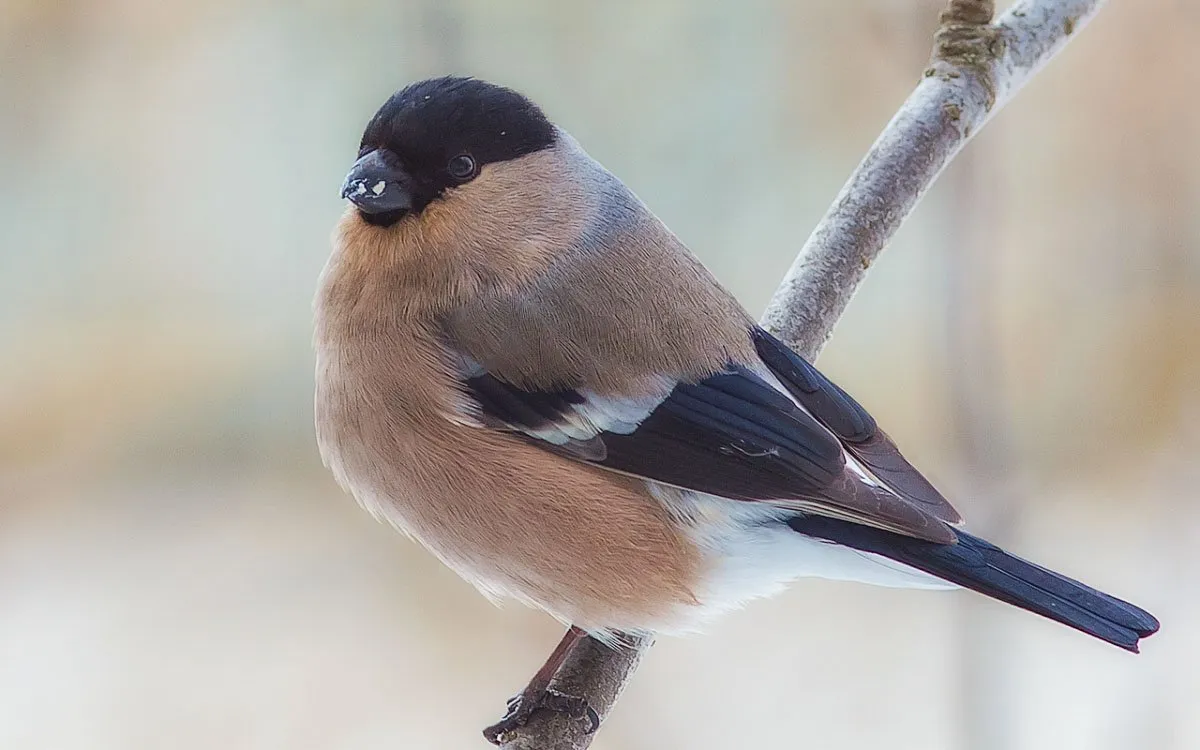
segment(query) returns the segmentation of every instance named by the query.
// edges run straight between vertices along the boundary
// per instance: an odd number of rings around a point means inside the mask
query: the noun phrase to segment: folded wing
[[[546,390],[521,389],[484,370],[464,354],[463,387],[478,407],[477,419],[488,427],[510,431],[541,447],[604,468],[695,491],[738,500],[771,503],[809,513],[850,521],[938,543],[954,543],[955,533],[946,523],[959,520],[951,507],[907,464],[862,408],[813,369],[789,360],[764,361],[794,396],[789,397],[747,366],[735,365],[698,382],[678,382],[663,375],[649,393],[629,395],[600,394],[581,387]],[[867,476],[848,465],[847,451],[868,468]],[[888,485],[889,476],[902,482],[897,490]]]

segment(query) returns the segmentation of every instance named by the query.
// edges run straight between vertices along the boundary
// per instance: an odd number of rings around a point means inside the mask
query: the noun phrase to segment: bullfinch
[[[965,587],[1054,620],[1130,651],[1159,627],[1154,617],[1137,607],[1010,554],[962,529],[959,512],[906,460],[864,407],[757,323],[637,196],[522,94],[478,79],[448,77],[414,83],[394,94],[370,120],[341,193],[348,201],[315,299],[316,429],[322,458],[340,483],[369,511],[414,538],[489,598],[515,598],[571,625],[564,642],[511,707],[507,727],[519,725],[536,706],[580,708],[545,689],[572,642],[586,634],[611,643],[622,633],[681,634],[805,575],[919,589]]]

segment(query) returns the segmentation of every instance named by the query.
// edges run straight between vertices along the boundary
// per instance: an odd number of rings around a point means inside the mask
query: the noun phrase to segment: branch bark
[[[991,0],[950,0],[936,33],[931,61],[918,85],[877,139],[800,251],[763,316],[763,325],[809,360],[815,359],[873,262],[939,174],[973,135],[1099,10],[1106,0],[1018,0],[996,23],[990,23],[995,9]],[[586,699],[603,721],[639,664],[652,639],[632,639],[627,647],[613,650],[588,637],[573,649],[551,686],[558,691]],[[586,733],[584,723],[554,712],[538,711],[524,727],[500,739],[504,750],[584,750],[595,736]]]
[[[815,357],[877,256],[938,175],[965,144],[1101,7],[1105,0],[1019,0],[994,24],[986,24],[993,3],[968,0],[952,0],[936,33],[933,58],[920,83],[880,135],[809,238],[773,298],[763,319],[765,325],[804,356]]]

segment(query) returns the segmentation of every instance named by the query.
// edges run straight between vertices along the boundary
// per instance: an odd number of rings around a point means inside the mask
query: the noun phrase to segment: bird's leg
[[[595,731],[599,724],[599,717],[583,698],[564,694],[550,688],[551,682],[573,647],[581,640],[587,637],[587,633],[576,626],[571,626],[545,662],[519,694],[509,699],[507,714],[497,723],[484,730],[484,737],[494,744],[499,745],[503,736],[526,724],[533,713],[542,708],[566,714],[574,718],[586,718],[589,723],[588,733]]]

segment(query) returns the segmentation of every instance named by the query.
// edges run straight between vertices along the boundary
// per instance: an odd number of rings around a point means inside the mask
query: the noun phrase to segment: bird
[[[616,645],[625,635],[694,633],[716,617],[807,576],[913,588],[966,588],[1048,618],[1132,652],[1160,625],[1147,611],[1013,555],[967,531],[956,509],[905,457],[864,407],[756,321],[634,192],[594,159],[527,96],[477,78],[449,76],[414,82],[391,95],[368,123],[340,194],[349,202],[336,227],[314,303],[316,365],[315,420],[319,453],[336,479],[367,510],[417,541],[491,600],[514,599],[545,611],[570,627],[562,641],[493,732],[519,727],[538,706],[596,718],[583,699],[549,691],[551,679],[574,643],[585,636]]]

